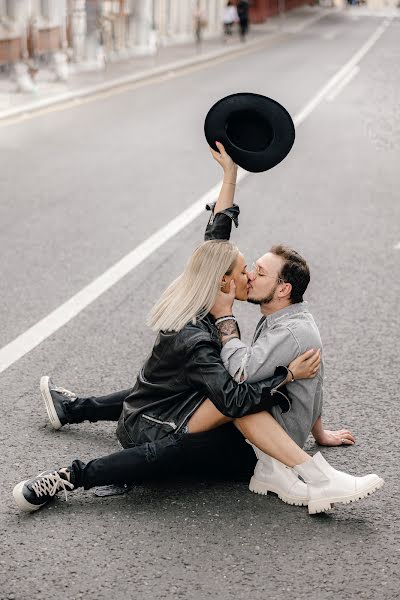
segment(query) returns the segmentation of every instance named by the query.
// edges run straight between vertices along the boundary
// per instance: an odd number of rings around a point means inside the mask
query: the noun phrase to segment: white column
[[[217,0],[210,0],[209,5],[209,13],[208,18],[209,24],[208,28],[210,32],[216,33],[219,29],[218,15],[217,6]]]
[[[22,56],[27,59],[28,55],[27,44],[28,25],[32,12],[32,6],[30,0],[15,0],[12,2],[7,1],[7,12],[8,18],[14,22],[14,29],[20,36],[22,48]],[[28,65],[23,61],[14,63],[13,67],[17,91],[24,93],[31,93],[36,90],[36,86],[29,72]]]
[[[66,27],[67,9],[66,0],[41,0],[41,14],[48,22],[51,27],[59,27],[60,33],[60,49],[56,50],[52,52],[52,66],[57,79],[60,81],[67,81],[69,74],[69,68],[66,51],[67,45]]]
[[[193,9],[192,2],[186,0],[181,0],[180,11],[181,18],[180,21],[180,26],[183,32],[184,31],[189,35],[194,36],[193,25]]]
[[[86,56],[86,19],[85,0],[72,0],[72,11],[71,15],[72,27],[72,39],[73,57],[75,62],[79,62],[84,60]]]
[[[171,0],[170,7],[169,21],[170,25],[170,35],[173,40],[176,37],[181,35],[179,20],[179,6],[180,0]]]
[[[165,41],[167,34],[167,11],[166,0],[157,0],[157,15],[158,29],[161,40]]]
[[[134,14],[130,24],[131,32],[130,36],[132,41],[133,46],[132,51],[136,54],[155,54],[157,47],[157,37],[156,33],[153,29],[153,4],[154,0],[136,0]]]

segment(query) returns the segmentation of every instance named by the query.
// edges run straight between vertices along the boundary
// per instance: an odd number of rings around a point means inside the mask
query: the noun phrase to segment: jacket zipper
[[[162,421],[160,420],[145,414],[140,415],[145,419],[149,421],[151,421],[161,425],[168,425],[175,430],[177,429],[177,425],[173,422]]]
[[[177,427],[176,429],[177,433],[182,427],[190,418],[200,405],[201,404],[204,402],[205,398],[202,398],[190,412],[188,413]]]
[[[282,407],[279,408],[281,408],[281,412],[284,413],[289,412],[291,408],[291,403],[288,397],[282,392],[276,388],[272,390],[271,391],[271,396],[275,395],[273,394],[278,394],[282,396],[287,401],[288,407],[286,411],[283,411]]]

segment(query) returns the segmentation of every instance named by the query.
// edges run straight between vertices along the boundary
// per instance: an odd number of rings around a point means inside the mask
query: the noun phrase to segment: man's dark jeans
[[[86,464],[76,459],[71,466],[75,487],[83,487],[87,489],[97,486],[116,484],[130,484],[150,480],[186,476],[202,479],[248,480],[252,474],[256,463],[256,457],[251,447],[231,422],[210,431],[192,434],[188,433],[172,434],[158,441],[127,449],[93,460]],[[131,390],[125,390],[108,396],[77,399],[71,405],[71,422],[107,420],[118,421],[124,400]]]

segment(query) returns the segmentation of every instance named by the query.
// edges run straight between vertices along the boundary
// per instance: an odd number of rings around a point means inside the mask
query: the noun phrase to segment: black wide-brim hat
[[[286,157],[293,145],[295,138],[295,129],[291,116],[283,106],[274,100],[265,96],[253,93],[236,93],[223,98],[213,105],[206,116],[204,127],[205,135],[208,143],[213,149],[218,151],[214,141],[221,142],[235,163],[250,172],[261,172],[272,168],[278,164]]]

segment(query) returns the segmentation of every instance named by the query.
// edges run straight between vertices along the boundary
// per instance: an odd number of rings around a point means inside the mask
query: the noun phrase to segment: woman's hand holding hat
[[[226,176],[233,175],[232,183],[236,183],[237,166],[231,158],[227,153],[222,143],[216,141],[215,143],[219,151],[219,152],[215,151],[210,146],[210,151],[213,157],[222,167]],[[226,183],[230,182],[227,177]]]

